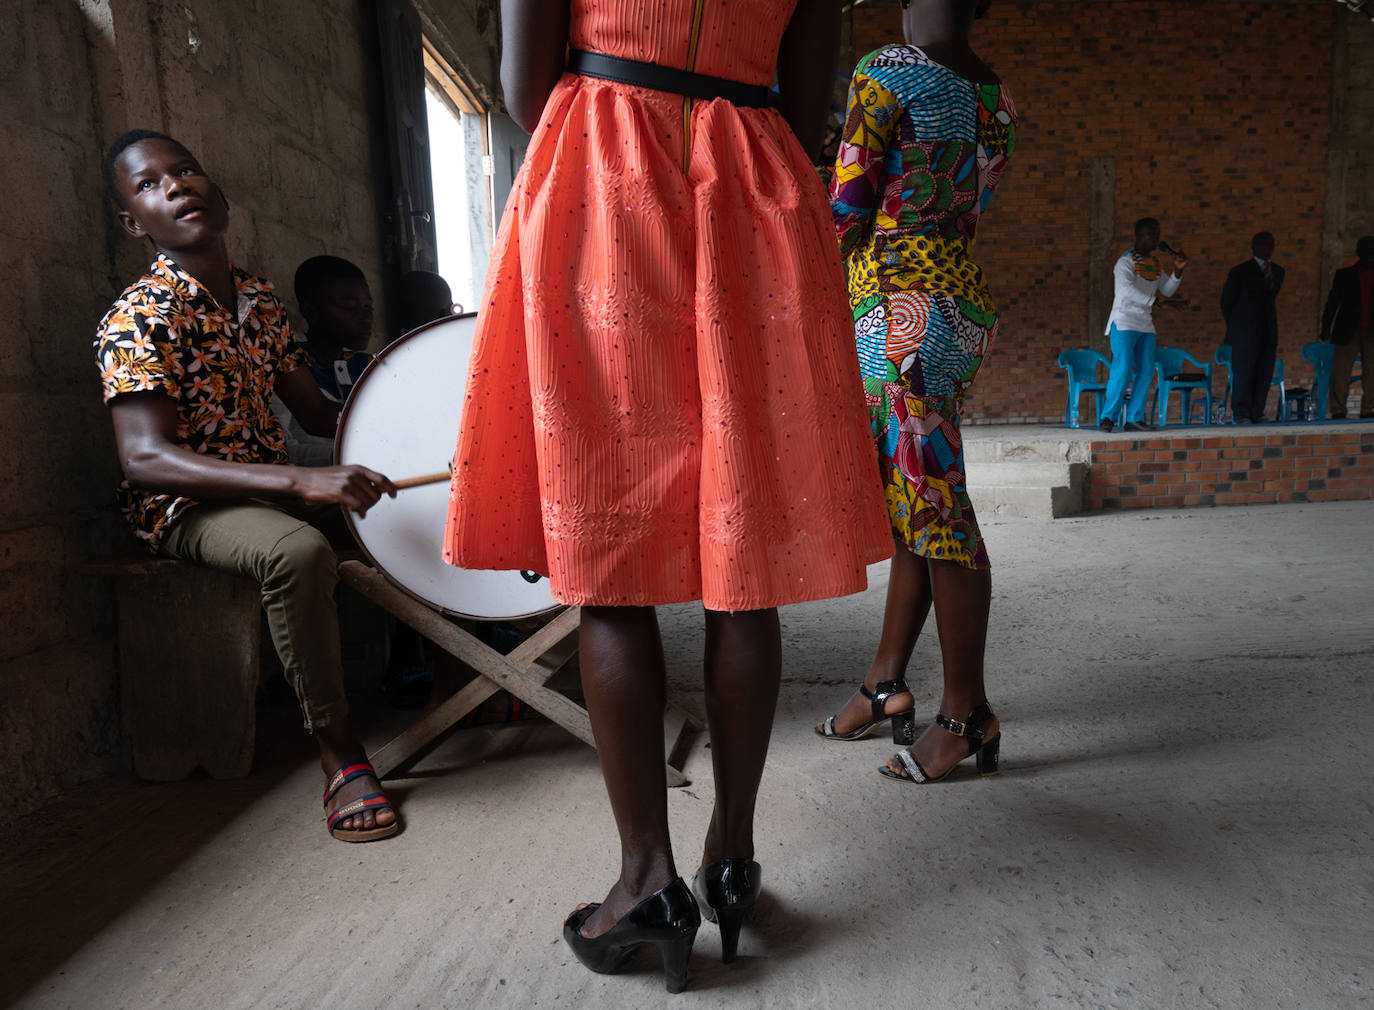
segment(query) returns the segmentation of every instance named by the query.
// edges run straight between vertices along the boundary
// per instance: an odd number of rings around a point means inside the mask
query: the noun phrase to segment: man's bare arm
[[[339,412],[339,405],[332,402],[322,393],[308,368],[299,367],[292,371],[277,376],[274,390],[295,418],[308,433],[321,437],[333,438],[336,432]]]
[[[564,72],[570,20],[570,3],[566,0],[501,0],[501,80],[505,103],[512,118],[525,130],[532,133],[536,127],[552,90]]]
[[[834,87],[841,26],[841,12],[838,0],[799,0],[781,42],[778,62],[779,110],[791,127],[809,158],[815,158],[819,150],[827,111]]]
[[[394,497],[396,490],[388,478],[361,466],[297,467],[288,465],[237,463],[202,455],[176,443],[176,404],[167,394],[151,391],[119,395],[110,405],[121,466],[130,485],[141,490],[187,496],[208,501],[259,498],[296,498],[316,502],[337,502],[362,514],[385,493]]]

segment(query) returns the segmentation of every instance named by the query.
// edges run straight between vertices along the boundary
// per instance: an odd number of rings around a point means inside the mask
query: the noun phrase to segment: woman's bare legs
[[[651,607],[582,607],[578,652],[585,698],[604,779],[621,842],[621,874],[604,901],[581,928],[583,936],[594,937],[604,933],[639,902],[669,884],[677,876],[668,829],[663,723],[666,701],[664,657],[655,612]]]
[[[926,560],[913,554],[902,541],[896,539],[896,548],[891,564],[882,629],[877,653],[863,682],[871,692],[879,682],[902,679],[932,605],[932,589],[930,573]],[[840,734],[851,732],[869,721],[872,714],[871,701],[856,692],[835,717],[835,731]],[[884,710],[890,714],[908,710],[915,704],[912,695],[904,692],[888,698]]]
[[[939,711],[950,718],[962,721],[979,705],[986,702],[984,679],[984,657],[991,600],[991,578],[989,569],[968,569],[952,561],[927,560],[943,663],[943,693]],[[939,777],[954,764],[968,756],[968,741],[932,724],[918,738],[910,751],[930,777]],[[995,735],[1000,728],[994,716],[985,729],[988,737]],[[895,755],[887,764],[895,773],[905,771]]]
[[[604,778],[621,841],[621,874],[602,905],[584,924],[582,934],[591,938],[605,932],[640,901],[666,886],[677,876],[668,830],[662,726],[666,702],[664,658],[653,608],[583,607],[579,640],[583,688]],[[781,676],[780,631],[776,609],[733,613],[707,611],[705,671],[706,705],[716,786],[716,802],[704,849],[704,861],[753,857],[753,811],[766,756]]]
[[[943,691],[939,712],[960,721],[985,701],[984,660],[991,596],[991,581],[989,569],[969,569],[951,561],[925,559],[914,554],[899,540],[892,564],[879,647],[863,683],[872,691],[880,681],[902,679],[933,603],[942,653]],[[933,778],[967,755],[966,741],[932,725],[922,733],[910,751]],[[871,719],[871,703],[857,692],[834,719],[837,733],[848,733]],[[903,693],[888,699],[885,709],[889,714],[902,711],[914,704],[911,694]],[[996,718],[987,727],[988,736],[998,732]],[[895,756],[889,764],[897,771],[901,767]]]
[[[781,678],[781,639],[776,609],[731,613],[706,611],[705,687],[706,713],[711,744],[716,800],[704,846],[703,865],[723,859],[752,859],[754,854],[753,824],[756,798],[765,763]]]

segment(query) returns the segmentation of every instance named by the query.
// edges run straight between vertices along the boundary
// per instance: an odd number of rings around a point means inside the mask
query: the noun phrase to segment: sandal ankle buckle
[[[935,719],[936,723],[949,732],[956,736],[963,737],[967,735],[969,727],[967,723],[951,719],[938,713]]]

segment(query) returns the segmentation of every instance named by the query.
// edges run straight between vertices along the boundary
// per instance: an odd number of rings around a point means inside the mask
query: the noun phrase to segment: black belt
[[[743,84],[739,82],[664,66],[620,58],[600,53],[573,49],[569,53],[567,69],[571,73],[610,80],[624,84],[672,93],[700,100],[723,99],[739,107],[766,108],[775,104],[776,96],[768,87]]]

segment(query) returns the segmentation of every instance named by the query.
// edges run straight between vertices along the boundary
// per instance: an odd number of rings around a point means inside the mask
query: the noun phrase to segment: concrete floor
[[[1374,864],[1371,860],[1374,595],[1369,568],[1374,502],[1118,514],[986,528],[996,570],[988,685],[1004,727],[1003,774],[981,781],[969,767],[935,787],[900,786],[875,775],[891,741],[835,744],[814,738],[810,725],[840,704],[869,659],[880,617],[885,570],[876,566],[868,594],[785,610],[787,676],[761,799],[758,844],[767,889],[736,965],[721,966],[716,928],[702,926],[685,995],[666,996],[654,955],[619,977],[593,976],[575,962],[560,939],[560,922],[577,901],[599,899],[614,875],[616,844],[593,753],[552,727],[463,732],[391,789],[407,825],[401,837],[354,847],[329,840],[318,817],[320,775],[286,713],[267,719],[258,770],[250,780],[149,786],[121,781],[83,788],[61,803],[11,826],[0,862],[6,917],[0,935],[0,1001],[27,1007],[308,1007],[795,1006],[1269,1008],[1374,1006]],[[681,870],[694,868],[711,801],[709,751],[699,738],[687,764],[694,783],[669,797]],[[698,704],[699,609],[668,607],[661,614],[674,684]],[[937,703],[938,654],[932,625],[911,668],[923,712]],[[383,712],[374,734],[382,738],[399,720]]]

